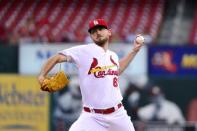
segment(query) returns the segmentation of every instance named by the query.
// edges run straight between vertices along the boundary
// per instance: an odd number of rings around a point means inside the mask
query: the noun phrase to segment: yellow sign
[[[37,83],[36,77],[30,76],[8,75],[0,75],[0,131],[48,131],[49,129],[49,97],[47,93],[42,92],[39,88],[38,81]]]
[[[190,68],[197,69],[197,55],[195,54],[189,54],[191,55],[187,54],[184,54],[182,60],[182,67],[186,68]]]

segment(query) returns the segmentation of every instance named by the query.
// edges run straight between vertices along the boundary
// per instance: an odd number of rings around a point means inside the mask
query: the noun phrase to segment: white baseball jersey
[[[79,70],[80,90],[81,88],[82,99],[83,105],[89,107],[101,109],[105,108],[109,108],[114,106],[121,102],[122,98],[119,87],[118,80],[118,75],[119,63],[118,56],[113,52],[109,50],[105,51],[104,50],[104,49],[99,46],[95,44],[90,44],[86,45],[82,45],[63,50],[58,53],[68,56],[71,56],[74,62],[76,63]]]

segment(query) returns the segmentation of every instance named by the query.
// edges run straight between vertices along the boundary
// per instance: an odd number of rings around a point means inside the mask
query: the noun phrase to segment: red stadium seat
[[[24,28],[25,24],[27,23],[29,18],[33,18],[36,24],[35,28],[38,37],[49,37],[51,36],[56,37],[60,37],[65,32],[74,34],[76,38],[74,41],[79,41],[77,38],[81,37],[80,38],[80,42],[84,40],[87,33],[88,24],[89,20],[97,18],[104,18],[109,24],[112,29],[112,31],[121,37],[129,34],[130,33],[145,33],[151,35],[152,37],[156,37],[162,18],[164,0],[129,0],[125,1],[119,0],[109,0],[101,1],[103,0],[88,1],[84,0],[78,1],[66,0],[68,1],[60,0],[45,0],[39,1],[29,0],[24,2],[21,0],[16,0],[9,2],[5,0],[0,0],[0,24],[6,27],[10,31],[16,32],[20,32],[21,28]],[[44,25],[40,25],[36,23],[45,23]],[[77,30],[80,33],[76,33]]]

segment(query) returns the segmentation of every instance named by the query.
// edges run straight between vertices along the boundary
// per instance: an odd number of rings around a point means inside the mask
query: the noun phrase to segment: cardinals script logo
[[[98,66],[98,60],[95,58],[93,58],[93,60],[91,64],[90,68],[88,72],[89,76],[91,74],[95,74],[93,75],[97,78],[102,78],[106,76],[107,75],[113,75],[118,76],[118,71],[116,70],[111,69],[114,67],[118,67],[117,63],[112,59],[112,56],[110,56],[110,60],[112,63],[112,65],[104,66],[100,67],[102,66]]]

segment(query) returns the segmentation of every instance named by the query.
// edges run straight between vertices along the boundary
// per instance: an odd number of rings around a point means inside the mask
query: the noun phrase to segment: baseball
[[[144,43],[144,37],[142,36],[137,36],[136,38],[136,42],[140,44]]]

